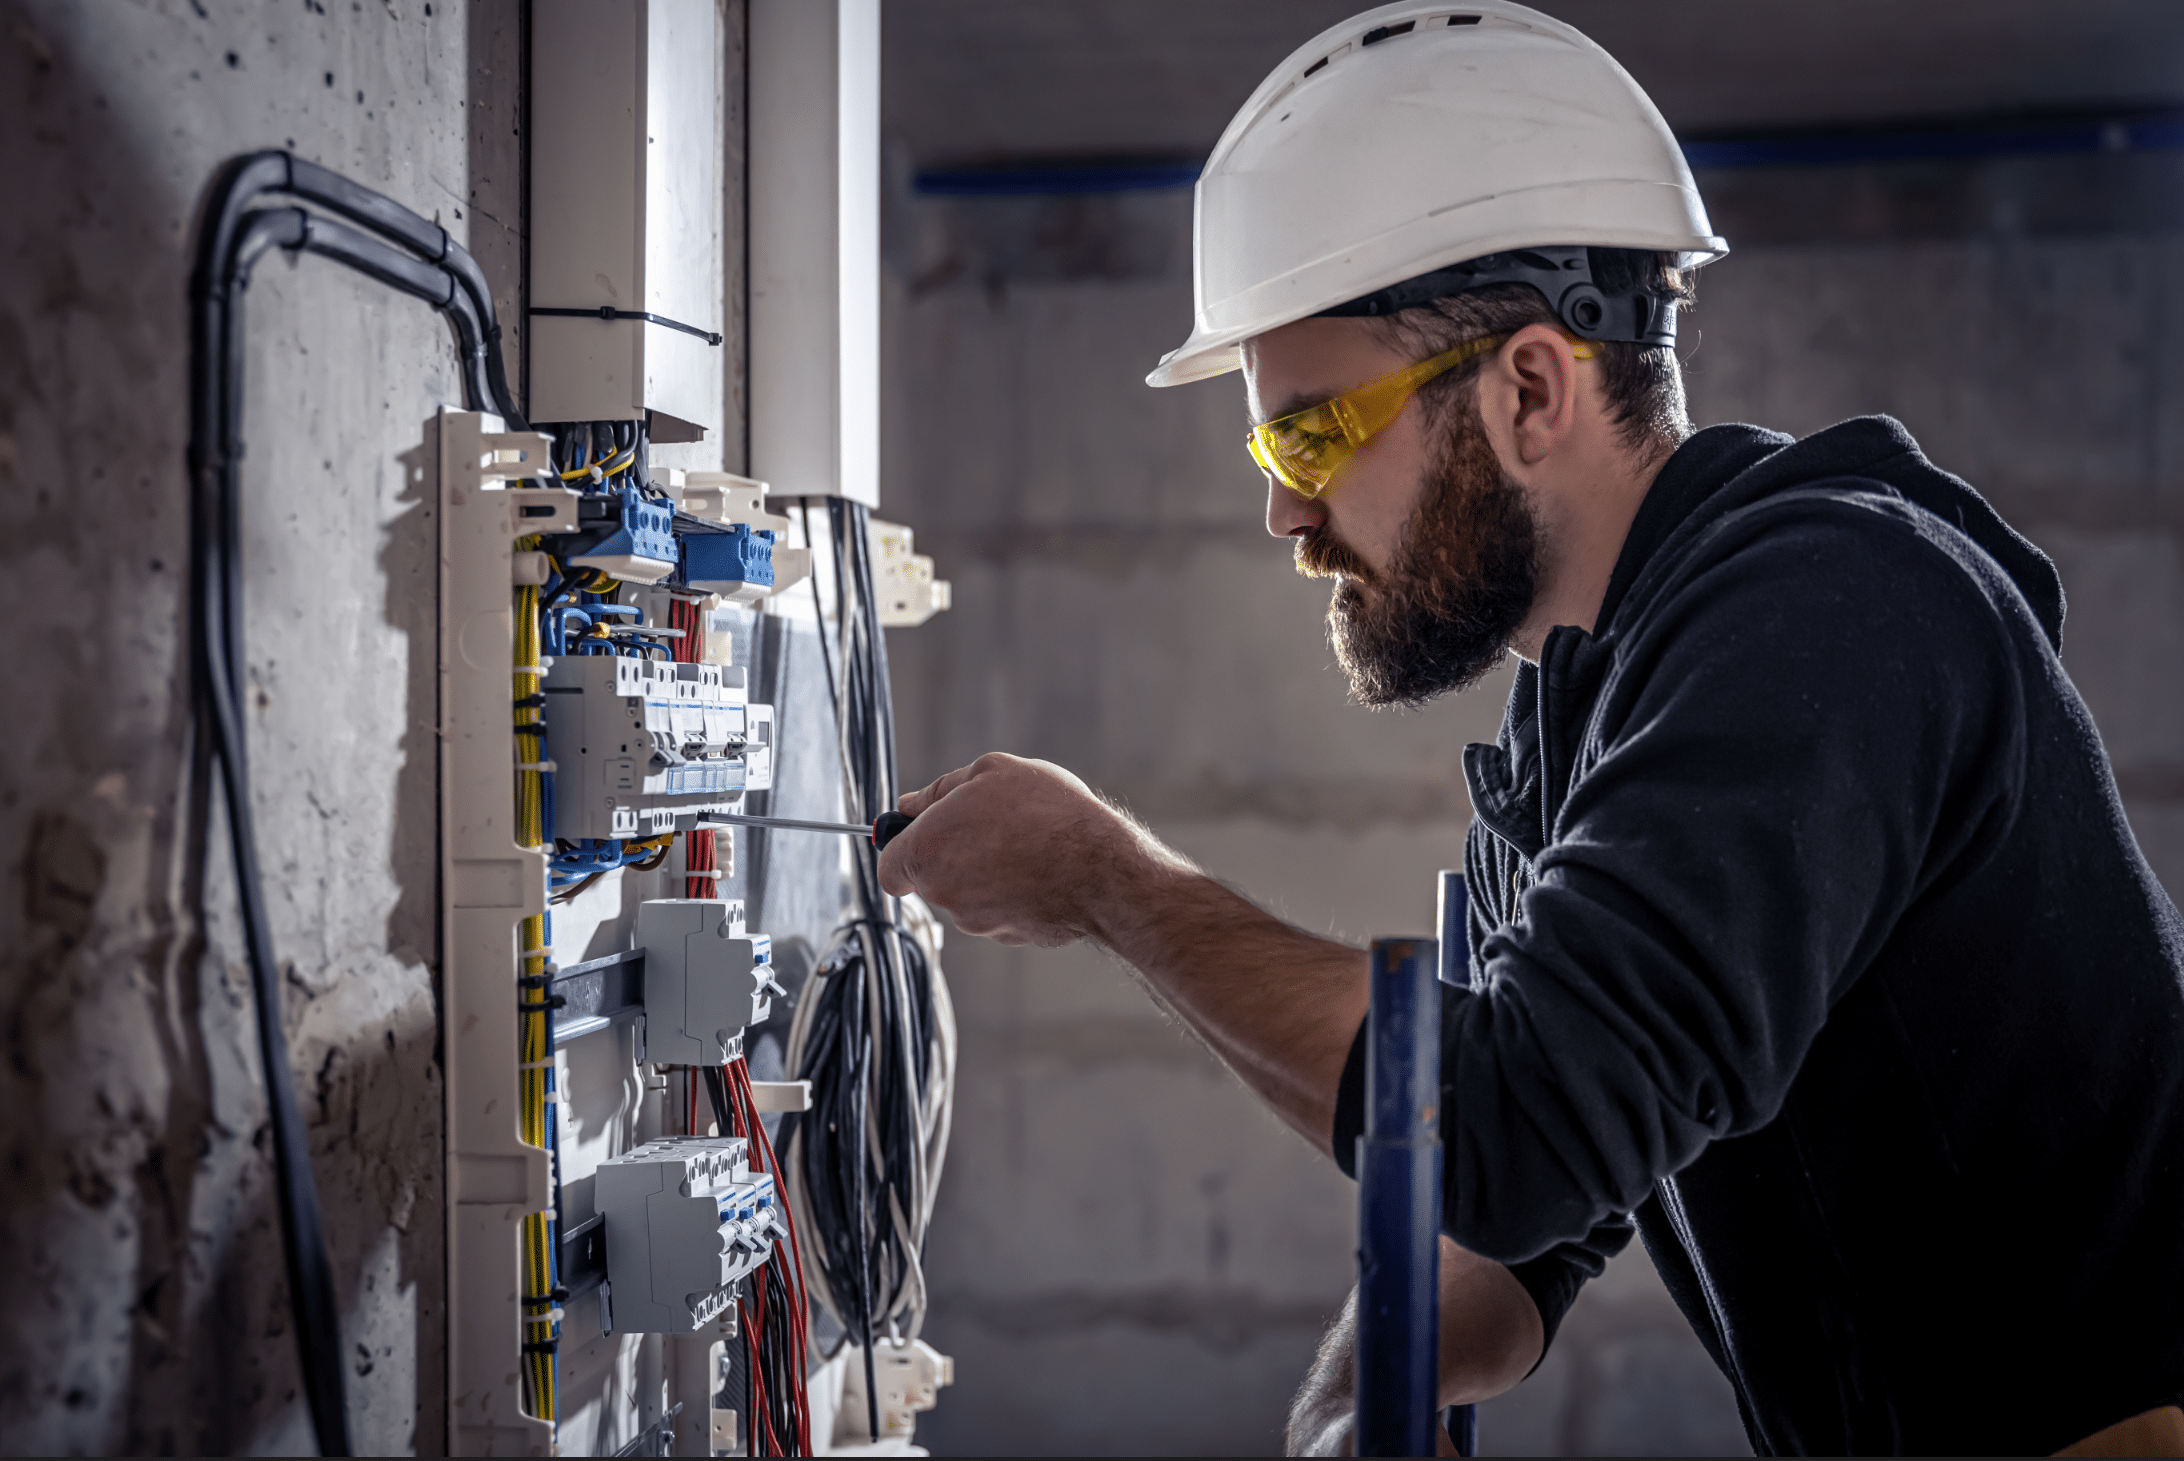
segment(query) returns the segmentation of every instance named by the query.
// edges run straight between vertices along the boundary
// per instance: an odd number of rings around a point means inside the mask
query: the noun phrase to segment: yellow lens
[[[1255,427],[1247,437],[1247,447],[1257,465],[1287,488],[1309,499],[1317,495],[1325,485],[1325,477],[1317,473],[1309,456],[1296,453],[1292,440],[1280,431],[1278,422]]]

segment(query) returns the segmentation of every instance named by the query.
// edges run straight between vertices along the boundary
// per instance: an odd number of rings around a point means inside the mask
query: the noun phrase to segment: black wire
[[[932,1084],[936,1021],[931,971],[921,947],[899,925],[895,904],[879,886],[877,852],[865,843],[852,850],[853,918],[807,987],[812,1006],[796,1077],[813,1082],[813,1110],[784,1119],[782,1150],[797,1166],[805,1187],[804,1214],[818,1240],[814,1250],[849,1333],[864,1349],[870,1433],[879,1435],[874,1349],[881,1315],[897,1312],[923,1254],[908,1252],[892,1214],[916,1215],[913,1177],[922,1161],[919,1119]],[[822,660],[845,758],[847,817],[863,821],[892,806],[897,783],[888,663],[879,617],[867,512],[860,504],[834,499],[827,503],[834,590],[831,616],[814,579]],[[809,503],[800,506],[808,540],[817,549]]]
[[[428,302],[451,318],[463,357],[466,399],[474,409],[497,408],[512,430],[525,427],[506,384],[491,293],[475,260],[440,228],[380,194],[279,151],[235,158],[215,174],[191,283],[191,426],[187,460],[191,483],[191,653],[195,722],[218,769],[228,825],[273,1141],[276,1190],[303,1383],[319,1450],[326,1455],[350,1454],[338,1306],[304,1124],[297,1108],[291,1064],[280,1013],[280,979],[258,862],[246,757],[240,487],[242,436],[241,296],[254,263],[273,247],[314,251]],[[399,247],[391,247],[341,223],[293,207],[251,208],[259,197],[282,191],[329,208]]]
[[[240,422],[239,295],[248,268],[278,230],[294,230],[295,219],[244,219],[241,205],[275,179],[276,169],[257,158],[229,167],[203,233],[192,291],[192,437],[188,456],[192,480],[192,655],[197,724],[209,738],[223,791],[247,957],[251,971],[260,1057],[267,1093],[277,1196],[303,1381],[321,1454],[349,1455],[338,1314],[318,1199],[279,1012],[280,978],[273,951],[256,852],[240,697],[243,668],[238,559]]]

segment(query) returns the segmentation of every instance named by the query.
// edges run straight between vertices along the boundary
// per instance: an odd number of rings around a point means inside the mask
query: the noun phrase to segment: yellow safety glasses
[[[1422,386],[1455,367],[1499,346],[1507,337],[1498,335],[1477,338],[1317,405],[1253,427],[1247,438],[1247,447],[1257,466],[1308,501],[1325,490],[1335,472],[1375,435],[1390,425]],[[1591,358],[1599,353],[1598,343],[1566,335],[1579,358]]]

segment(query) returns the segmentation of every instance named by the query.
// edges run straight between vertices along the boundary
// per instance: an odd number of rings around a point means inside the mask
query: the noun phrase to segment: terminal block
[[[705,899],[646,900],[639,905],[635,939],[645,951],[644,998],[647,1058],[655,1063],[718,1066],[733,1056],[746,1025],[761,1023],[770,1017],[772,995],[784,992],[774,976],[769,936],[745,931],[741,901]]]
[[[773,558],[775,533],[738,524],[716,531],[688,531],[681,536],[682,578],[688,588],[712,593],[733,602],[749,602],[771,594],[775,581]]]
[[[674,497],[683,513],[700,521],[731,527],[739,526],[772,534],[770,593],[777,594],[809,577],[811,570],[811,549],[787,545],[791,532],[790,519],[767,511],[766,498],[770,489],[766,483],[729,473],[669,470],[665,489]],[[745,591],[744,602],[758,596]]]
[[[745,1138],[677,1136],[658,1139],[600,1163],[596,1173],[595,1204],[604,1219],[613,1329],[620,1332],[690,1334],[705,1330],[732,1307],[740,1281],[770,1258],[773,1242],[788,1235],[773,1176],[750,1170]]]
[[[545,678],[547,743],[556,768],[553,835],[566,840],[643,838],[695,828],[709,811],[736,811],[745,793],[772,787],[772,708],[748,703],[745,669],[709,664],[673,663],[625,655],[579,655],[555,659]]]
[[[615,577],[639,583],[656,583],[674,573],[679,558],[673,531],[673,509],[670,504],[649,499],[632,485],[606,492],[585,494],[578,510],[579,532],[558,541],[561,557],[569,566],[597,568]]]

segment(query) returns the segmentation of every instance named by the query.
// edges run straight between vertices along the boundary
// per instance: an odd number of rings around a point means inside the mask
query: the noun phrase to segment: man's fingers
[[[921,814],[942,798],[977,775],[981,769],[975,764],[949,772],[920,790],[908,793],[898,798],[897,809],[914,817]]]

